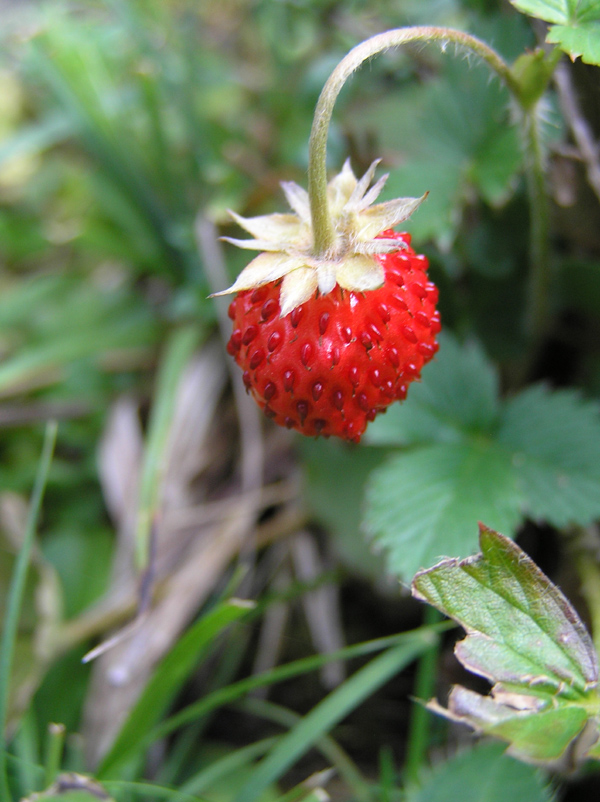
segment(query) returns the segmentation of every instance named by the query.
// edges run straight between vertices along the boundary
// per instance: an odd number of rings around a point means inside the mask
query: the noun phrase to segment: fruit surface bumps
[[[337,436],[358,443],[368,423],[393,402],[406,398],[408,384],[419,378],[422,367],[433,357],[438,347],[435,337],[441,327],[436,305],[438,296],[437,288],[427,278],[427,257],[416,254],[410,246],[410,235],[387,231],[384,236],[401,239],[407,247],[376,257],[384,268],[385,282],[380,288],[363,293],[344,290],[337,286],[327,295],[317,294],[284,317],[280,317],[279,296],[281,280],[238,293],[228,309],[234,330],[226,348],[242,369],[245,385],[265,414],[279,424],[307,435]]]

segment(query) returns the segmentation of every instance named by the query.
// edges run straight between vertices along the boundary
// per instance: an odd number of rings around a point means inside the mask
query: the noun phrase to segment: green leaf
[[[442,338],[438,357],[424,369],[422,383],[411,387],[406,403],[392,406],[386,415],[373,422],[364,439],[374,445],[414,446],[398,453],[373,472],[367,486],[364,524],[377,546],[386,549],[389,569],[405,578],[444,555],[463,557],[473,552],[470,533],[476,520],[484,520],[511,537],[525,515],[561,527],[573,524],[586,525],[600,516],[600,416],[597,404],[583,401],[576,393],[567,391],[553,392],[541,385],[531,387],[502,404],[499,399],[497,372],[476,344],[461,345],[447,335]]]
[[[535,519],[544,520],[558,527],[574,523],[585,525],[600,516],[600,417],[598,405],[583,401],[572,391],[551,392],[539,384],[521,393],[507,403],[498,435],[499,443],[513,451],[512,463],[515,471],[517,484],[524,497],[524,511]]]
[[[461,345],[450,335],[444,334],[439,337],[440,349],[435,359],[424,368],[422,382],[412,385],[406,403],[392,405],[385,416],[380,416],[369,426],[363,441],[374,445],[398,445],[439,442],[455,442],[462,439],[466,432],[481,433],[495,427],[499,414],[498,379],[496,370],[475,341]]]
[[[598,11],[598,19],[575,26],[564,26],[556,25],[551,28],[547,36],[547,41],[558,45],[573,59],[580,57],[586,63],[600,66],[600,11]]]
[[[424,776],[418,788],[408,789],[405,802],[455,802],[459,799],[463,802],[503,802],[507,799],[522,800],[529,802],[551,802],[553,795],[539,771],[504,754],[504,746],[496,743],[479,743],[470,750],[461,752],[445,762],[439,763]]]
[[[368,487],[365,525],[377,546],[387,549],[389,569],[407,580],[421,567],[430,565],[444,554],[466,555],[472,553],[476,546],[472,533],[473,522],[481,519],[492,520],[504,531],[512,532],[520,518],[520,498],[516,487],[510,455],[490,441],[473,439],[461,443],[433,445],[399,454],[373,473]]]
[[[481,554],[462,561],[451,559],[418,574],[413,580],[413,591],[416,596],[431,603],[463,626],[470,634],[456,649],[457,658],[472,671],[491,680],[515,683],[525,677],[558,691],[565,683],[572,689],[584,695],[588,685],[598,680],[597,658],[590,638],[574,609],[560,592],[513,541],[482,525],[480,533]]]
[[[569,0],[510,0],[511,4],[522,12],[551,23],[564,24],[571,20],[572,8],[578,4]]]
[[[589,722],[596,732],[600,701],[597,690],[598,676],[598,659],[591,639],[573,607],[527,555],[511,540],[482,525],[480,529],[481,553],[465,560],[447,559],[430,569],[418,573],[413,580],[412,590],[415,597],[428,602],[458,622],[467,631],[467,637],[455,647],[456,656],[465,667],[493,683],[491,695],[486,697],[460,687],[453,688],[447,712],[434,702],[432,708],[477,729],[509,741],[512,753],[528,760],[549,761],[558,759]]]
[[[511,0],[512,4],[521,11],[553,24],[547,35],[547,42],[558,44],[573,60],[580,56],[586,63],[600,65],[600,5],[594,0]]]

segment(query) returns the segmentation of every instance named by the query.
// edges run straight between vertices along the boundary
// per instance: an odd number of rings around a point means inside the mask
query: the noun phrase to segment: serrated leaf
[[[583,695],[598,678],[598,666],[596,654],[590,638],[573,607],[527,555],[510,539],[482,525],[480,533],[481,553],[465,560],[451,559],[418,574],[413,581],[413,594],[433,604],[464,627],[469,636],[457,646],[457,657],[471,670],[492,681],[529,684],[533,681],[559,690],[565,685]]]
[[[561,527],[571,524],[587,524],[600,516],[600,415],[597,405],[582,401],[575,392],[551,391],[541,385],[529,388],[501,405],[498,396],[498,379],[494,368],[476,344],[461,346],[448,335],[442,338],[439,356],[424,369],[422,383],[411,387],[407,402],[392,408],[372,424],[364,440],[373,445],[421,446],[395,457],[373,476],[367,501],[366,524],[376,543],[388,552],[389,567],[403,576],[430,564],[442,555],[467,556],[471,551],[470,531],[475,520],[495,521],[494,526],[511,536],[524,515]]]
[[[522,800],[529,802],[551,802],[553,795],[539,771],[504,754],[504,746],[497,743],[479,743],[471,750],[462,752],[444,762],[437,764],[421,781],[418,788],[410,789],[406,795],[406,802],[455,802],[459,799],[463,802],[503,802],[507,799]]]
[[[494,426],[499,415],[498,382],[497,372],[476,341],[461,346],[452,336],[445,334],[439,337],[440,349],[434,360],[424,368],[422,382],[411,386],[407,401],[401,405],[393,405],[385,416],[380,416],[371,424],[364,437],[364,442],[376,445],[398,445],[439,442],[456,442],[463,439],[465,433],[486,432]]]
[[[547,41],[559,45],[573,60],[579,57],[586,63],[600,66],[600,11],[598,11],[598,19],[573,26],[566,26],[558,25],[552,26],[547,35]]]
[[[415,576],[411,587],[414,596],[431,604],[459,623],[468,635],[455,647],[456,656],[465,667],[493,683],[491,696],[484,696],[461,687],[453,688],[447,712],[434,702],[430,706],[435,710],[484,732],[507,740],[513,753],[526,760],[547,762],[559,759],[585,729],[587,749],[597,740],[600,705],[598,694],[598,659],[590,637],[574,609],[560,591],[522,550],[508,538],[480,524],[480,554],[465,560],[449,559]]]
[[[547,42],[559,45],[573,60],[580,56],[586,63],[600,65],[600,6],[596,0],[548,0],[509,0],[518,10],[553,24],[547,35]]]
[[[495,521],[498,527],[512,533],[520,517],[520,497],[517,491],[509,455],[490,441],[472,439],[461,443],[432,445],[399,454],[373,473],[367,489],[367,506],[365,526],[377,547],[386,549],[389,569],[403,578],[408,579],[421,567],[431,565],[444,554],[467,555],[474,551],[476,543],[472,535],[474,521],[482,519]]]
[[[575,392],[567,391],[552,392],[540,384],[521,393],[507,403],[498,435],[499,443],[513,451],[513,463],[517,484],[524,497],[525,511],[535,519],[544,520],[558,527],[576,523],[585,525],[600,515],[600,416],[597,404],[582,401]]]
[[[517,712],[512,718],[490,728],[487,733],[510,742],[509,753],[534,763],[555,761],[560,758],[583,731],[588,718],[587,711],[583,707],[572,706],[543,711],[527,716],[523,716]]]
[[[456,685],[452,690],[449,700],[449,713],[452,720],[462,721],[481,731],[506,741],[510,744],[508,752],[528,762],[541,763],[557,762],[582,734],[589,716],[582,706],[573,705],[553,707],[532,712],[520,710],[495,700],[494,695],[486,697]],[[430,709],[437,710],[437,706],[433,704]]]

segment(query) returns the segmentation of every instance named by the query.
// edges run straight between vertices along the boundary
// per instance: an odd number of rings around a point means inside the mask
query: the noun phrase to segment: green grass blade
[[[20,720],[18,729],[13,740],[12,747],[13,755],[9,757],[14,767],[14,775],[18,790],[17,796],[24,795],[40,788],[44,773],[43,767],[39,766],[40,758],[37,731],[38,726],[34,710],[30,708]]]
[[[265,687],[319,669],[328,662],[340,660],[347,660],[376,652],[421,637],[426,638],[435,636],[429,634],[430,630],[419,629],[414,631],[361,643],[327,654],[315,655],[285,664],[263,673],[244,679],[218,690],[183,709],[160,724],[148,736],[148,743],[168,735],[182,726],[198,719],[217,708],[235,701],[255,689]],[[446,622],[442,628],[448,628]]]
[[[110,179],[148,220],[150,232],[154,232],[169,258],[164,272],[171,268],[186,273],[186,255],[174,245],[173,222],[149,180],[136,149],[129,146],[131,132],[118,124],[106,111],[91,74],[99,71],[100,77],[95,75],[97,82],[105,84],[105,90],[115,93],[116,88],[101,63],[100,53],[95,52],[86,55],[82,45],[74,49],[69,42],[69,33],[55,20],[51,28],[35,40],[31,55],[32,66],[48,85],[52,93],[78,132],[81,142]],[[91,40],[88,44],[92,50],[97,45]]]
[[[231,775],[256,759],[263,756],[279,739],[275,736],[256,741],[244,747],[237,749],[232,753],[212,762],[208,767],[201,770],[180,787],[181,793],[196,794],[201,793],[223,778]]]
[[[4,625],[0,647],[0,797],[7,802],[11,802],[12,798],[8,783],[6,760],[6,742],[5,737],[8,709],[10,677],[18,626],[28,569],[43,498],[56,441],[57,429],[57,422],[48,422],[46,429],[41,457],[31,498],[22,546],[17,557],[8,592]]]
[[[404,770],[404,777],[407,782],[417,782],[426,760],[430,740],[431,714],[422,704],[414,704],[411,708],[406,756]],[[415,685],[413,691],[414,697],[419,700],[428,700],[435,695],[435,687],[439,654],[439,648],[432,648],[422,655],[417,665]],[[426,607],[424,613],[424,620],[426,624],[434,624],[440,620],[441,616],[435,608]]]
[[[318,748],[331,765],[335,767],[339,776],[344,780],[352,791],[352,798],[365,802],[369,802],[372,796],[370,787],[353,761],[341,746],[330,735],[321,735],[314,744]],[[285,728],[290,729],[297,725],[303,719],[300,715],[281,706],[265,700],[254,698],[250,698],[239,704],[240,708],[248,713],[262,717],[279,724]]]
[[[177,390],[181,376],[197,344],[199,335],[196,326],[178,330],[173,333],[167,345],[166,352],[159,370],[156,394],[151,415],[142,471],[136,533],[136,553],[138,568],[143,571],[149,565],[150,533],[159,500],[159,488],[164,467],[164,455],[175,407]]]
[[[175,646],[159,665],[133,709],[97,772],[98,778],[115,776],[121,766],[146,745],[146,735],[159,719],[196,666],[201,657],[215,641],[218,635],[230,624],[248,614],[250,607],[248,603],[233,599],[222,603],[206,614],[184,634]]]
[[[248,782],[237,796],[234,802],[253,802],[258,799],[267,786],[274,782],[326,732],[332,728],[365,699],[418,656],[431,647],[436,638],[431,632],[415,634],[400,645],[392,648],[375,658],[363,668],[358,671],[331,693],[308,714],[287,734],[258,766]]]

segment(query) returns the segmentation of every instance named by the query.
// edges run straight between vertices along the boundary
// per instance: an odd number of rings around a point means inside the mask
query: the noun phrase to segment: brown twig
[[[588,182],[600,201],[600,149],[589,124],[583,115],[579,104],[569,68],[566,63],[562,63],[557,66],[554,75],[554,80],[563,112],[582,159],[585,164]]]

